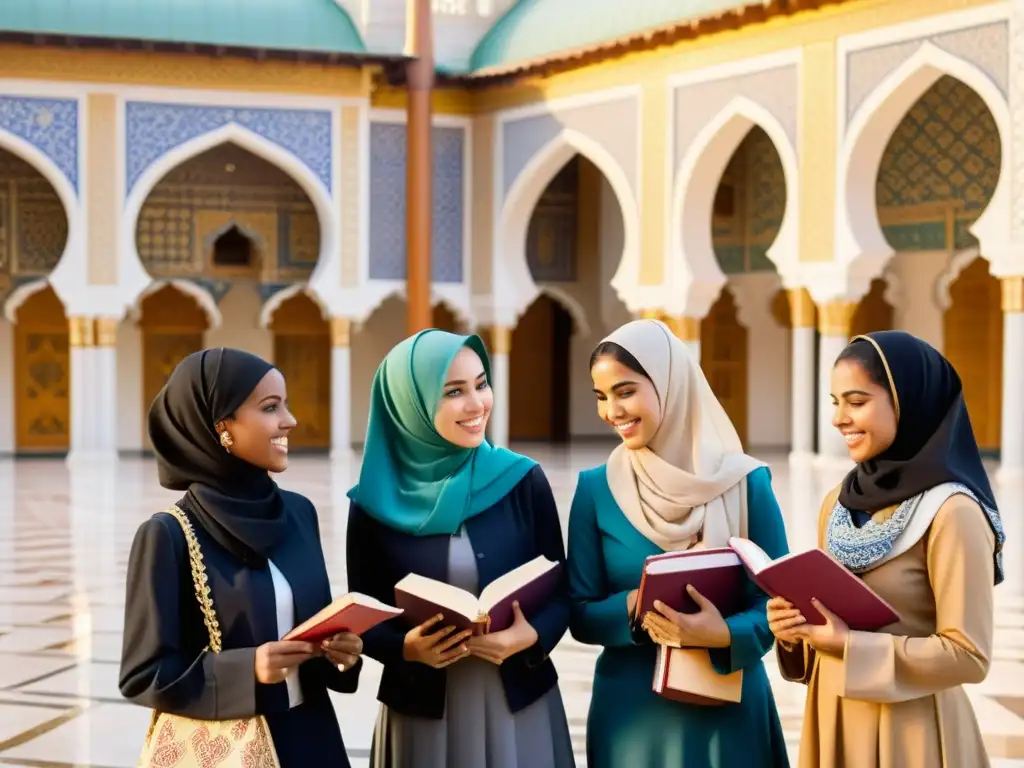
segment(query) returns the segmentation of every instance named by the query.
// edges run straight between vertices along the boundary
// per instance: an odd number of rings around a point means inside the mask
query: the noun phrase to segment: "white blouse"
[[[279,639],[283,638],[294,626],[294,599],[292,590],[287,580],[273,562],[268,561],[274,588]],[[285,681],[287,685],[289,701],[289,708],[294,708],[303,703],[303,697],[299,675],[299,670],[296,666],[287,675]]]

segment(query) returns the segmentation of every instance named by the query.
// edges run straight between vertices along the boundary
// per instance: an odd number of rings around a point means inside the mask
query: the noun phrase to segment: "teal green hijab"
[[[465,346],[479,354],[487,379],[491,377],[490,363],[483,341],[476,335],[464,336],[433,329],[416,334],[394,347],[379,366],[372,384],[368,430],[358,484],[347,495],[372,517],[396,530],[418,536],[455,534],[466,520],[490,508],[506,496],[536,464],[533,460],[505,449],[491,446],[486,440],[474,449],[461,448],[444,439],[435,429],[434,416],[442,395],[447,372],[455,356]]]

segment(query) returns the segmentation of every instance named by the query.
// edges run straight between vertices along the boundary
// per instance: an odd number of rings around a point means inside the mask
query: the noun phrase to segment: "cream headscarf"
[[[610,491],[631,524],[650,541],[666,551],[688,549],[699,540],[704,547],[726,547],[730,536],[746,535],[746,527],[742,480],[763,463],[745,454],[734,426],[712,391],[698,363],[683,343],[662,322],[641,319],[624,325],[603,340],[617,344],[634,356],[650,377],[660,401],[661,424],[647,446],[633,451],[622,444],[615,448],[606,464]]]

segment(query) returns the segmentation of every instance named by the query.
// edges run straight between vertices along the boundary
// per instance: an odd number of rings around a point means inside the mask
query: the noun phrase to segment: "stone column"
[[[1003,277],[1001,281],[1003,321],[1003,364],[1001,430],[1001,460],[997,475],[998,482],[1005,483],[1024,481],[1024,401],[1021,396],[1024,391],[1024,276]]]
[[[14,343],[14,326],[0,314],[0,458],[14,453],[16,442],[16,406]]]
[[[791,312],[792,339],[791,362],[791,459],[797,460],[810,458],[814,454],[815,436],[815,304],[806,288],[786,290]]]
[[[331,459],[342,459],[350,456],[352,440],[351,425],[351,322],[348,318],[335,316],[330,318],[332,348],[331,357]]]
[[[69,321],[70,368],[70,442],[68,459],[83,459],[93,454],[96,448],[97,403],[96,388],[95,324],[93,318],[84,316],[70,316]]]
[[[512,329],[506,326],[494,326],[491,330],[490,356],[491,360],[491,386],[494,400],[490,420],[490,439],[495,446],[508,447],[509,441],[510,402],[509,398],[510,362],[509,358],[511,346]]]
[[[848,453],[845,443],[837,430],[832,426],[833,408],[830,395],[831,372],[836,359],[848,343],[851,323],[858,302],[835,298],[819,307],[819,337],[818,416],[818,455],[826,460],[848,460]]]
[[[96,319],[95,336],[94,362],[96,374],[96,419],[95,448],[101,455],[116,460],[118,447],[117,393],[118,389],[117,362],[117,339],[118,319],[113,317],[101,317]]]
[[[701,357],[701,319],[693,316],[679,315],[668,317],[665,322],[677,337],[683,342],[699,364]]]

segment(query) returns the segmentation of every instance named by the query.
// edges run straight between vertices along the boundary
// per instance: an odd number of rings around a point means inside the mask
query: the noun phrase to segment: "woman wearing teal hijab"
[[[541,468],[529,458],[489,444],[484,436],[493,403],[488,356],[481,338],[428,330],[404,340],[387,355],[374,376],[365,451],[358,484],[350,492],[347,555],[349,588],[391,603],[396,582],[412,572],[477,593],[497,578],[540,555],[564,564],[564,543],[553,494]],[[568,585],[563,579],[550,602],[527,617],[517,606],[515,623],[509,629],[472,639],[435,619],[410,630],[400,617],[364,634],[364,653],[384,665],[378,697],[382,705],[374,736],[371,765],[380,768],[561,768],[575,765],[555,668],[548,656],[568,629]]]

